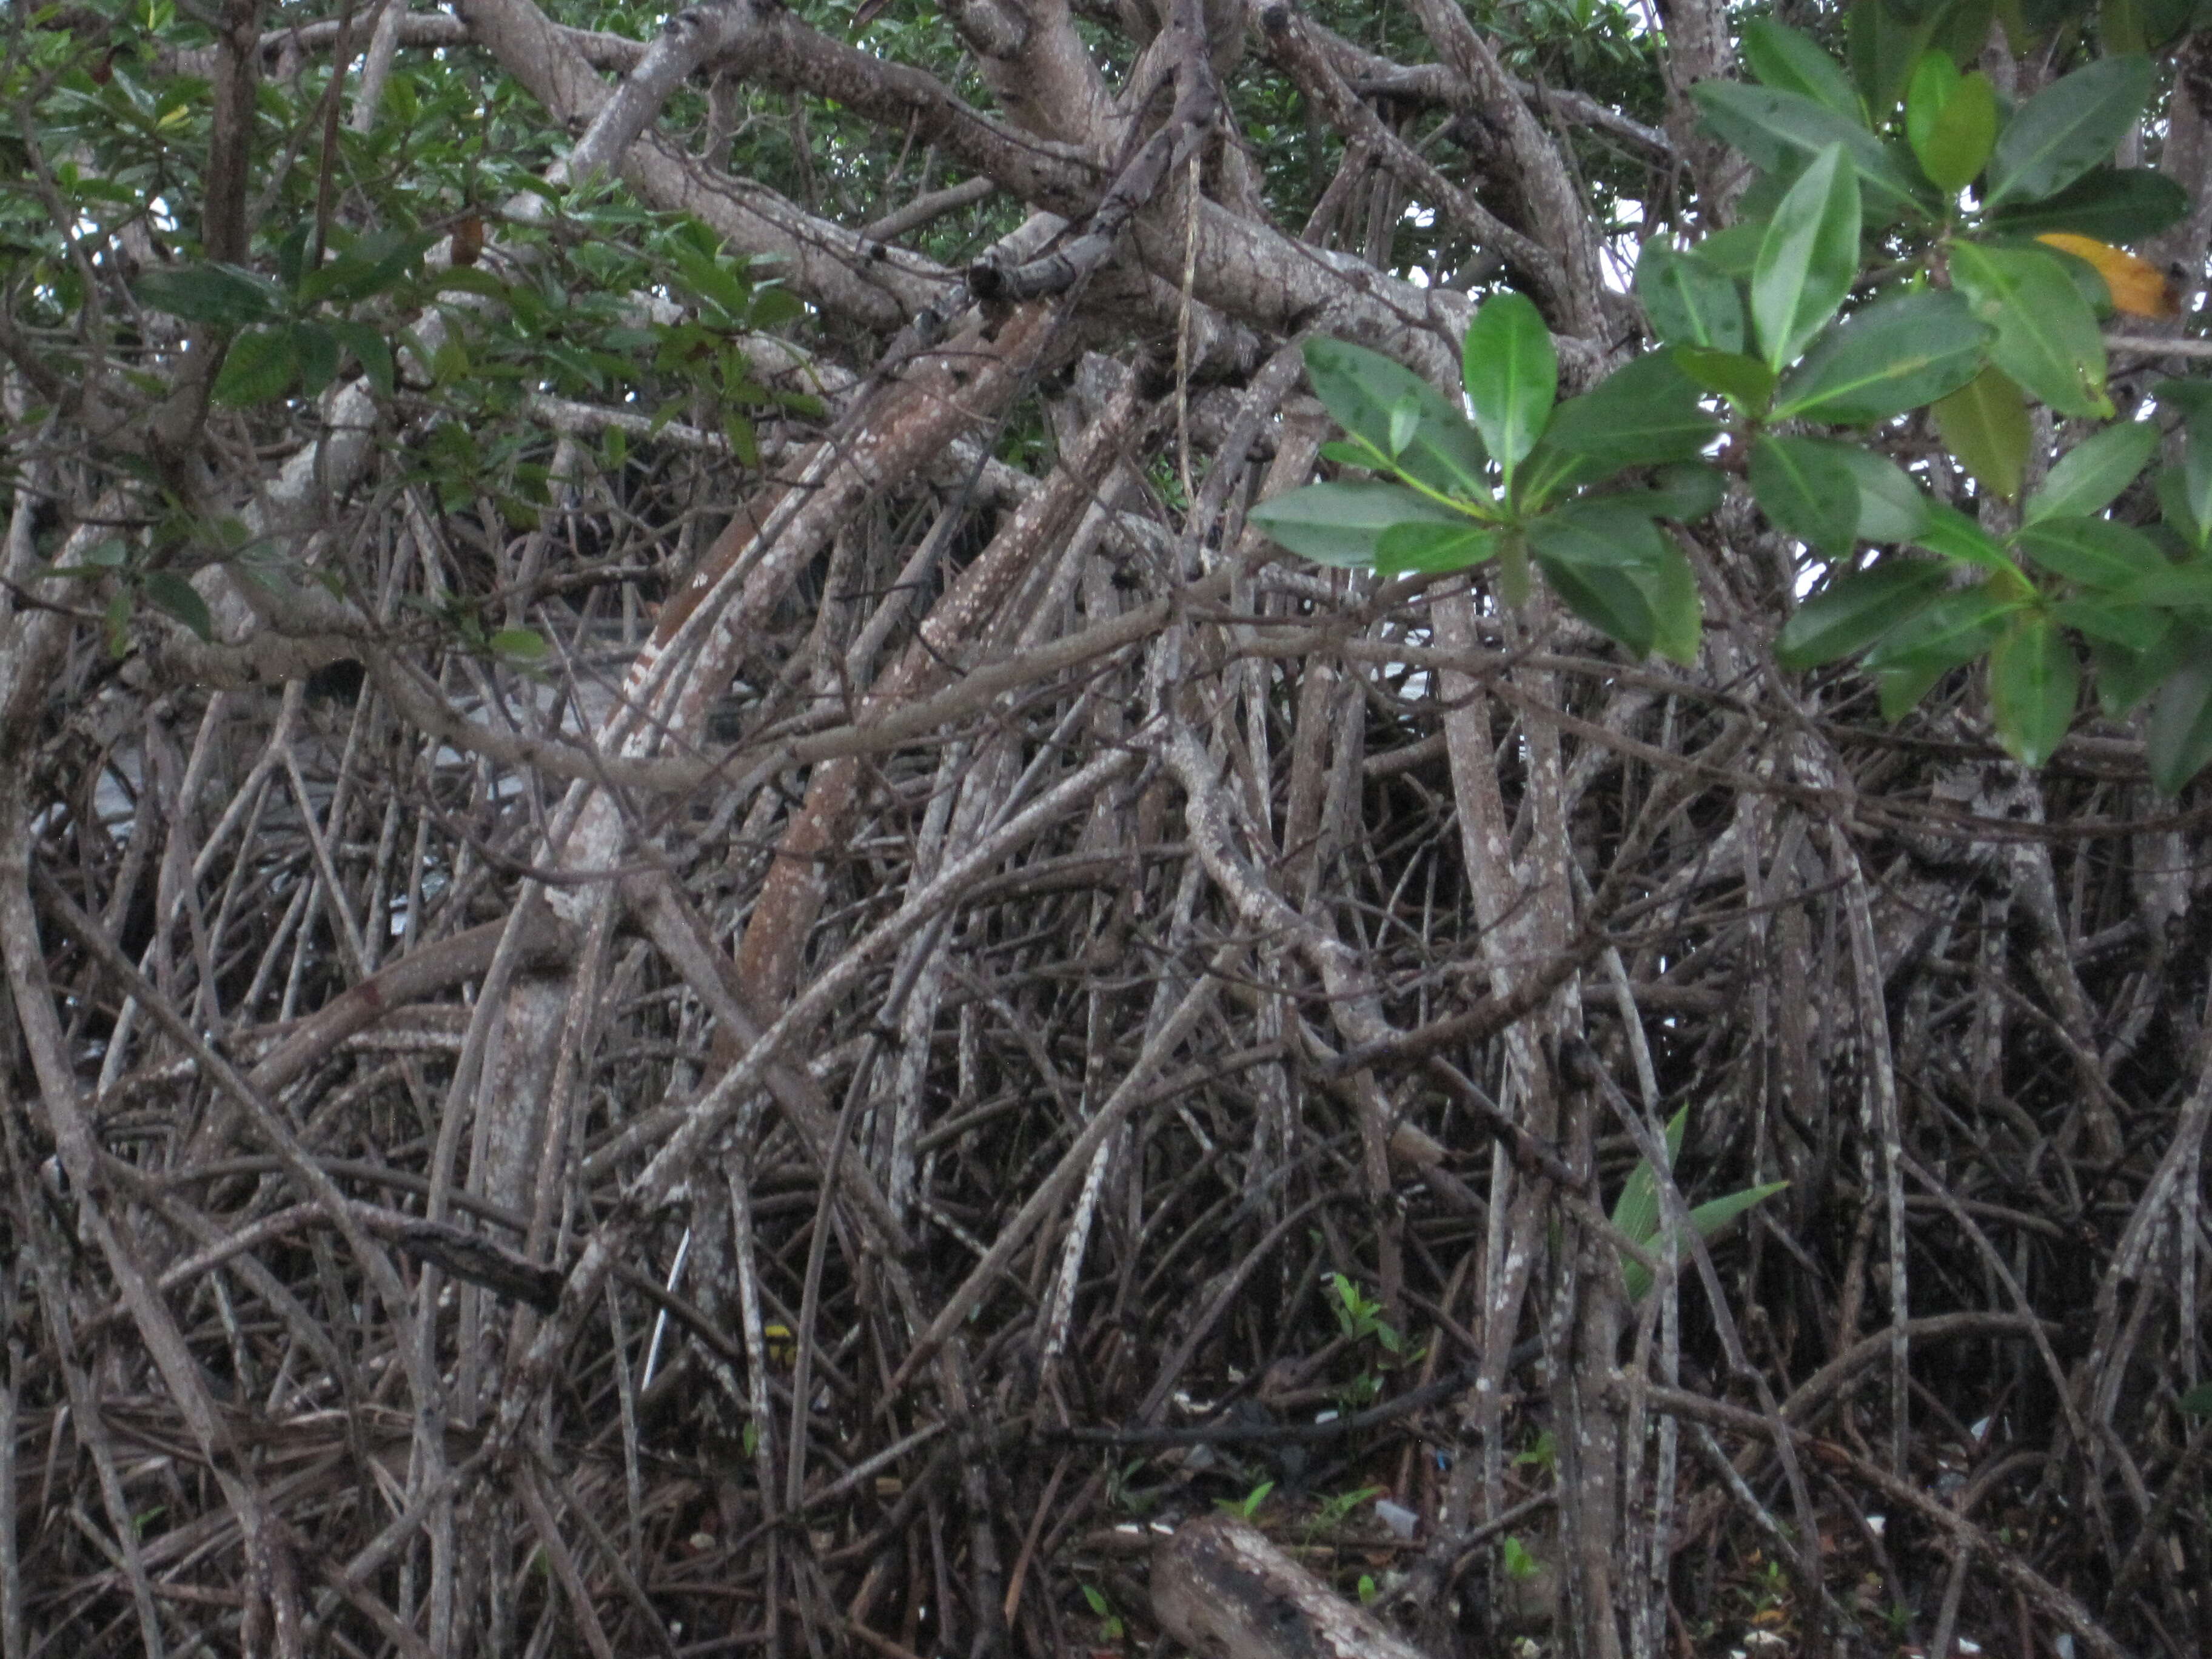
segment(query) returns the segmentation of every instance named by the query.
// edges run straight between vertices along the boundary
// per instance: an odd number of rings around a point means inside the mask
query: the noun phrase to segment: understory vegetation
[[[16,0],[0,27],[0,1655],[1035,1655],[1156,1650],[1148,1560],[1185,1521],[1230,1512],[1432,1658],[2002,1651],[2062,1659],[2201,1655],[2212,1642],[2207,1138],[2212,1120],[2212,384],[2200,303],[2212,230],[2212,14],[2186,0],[714,0],[678,15],[561,0]]]

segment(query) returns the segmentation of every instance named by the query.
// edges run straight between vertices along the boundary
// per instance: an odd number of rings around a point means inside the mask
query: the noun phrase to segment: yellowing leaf
[[[2131,315],[2159,319],[2179,315],[2180,305],[2173,284],[2164,272],[2140,257],[2101,241],[2071,233],[2056,232],[2041,234],[2037,240],[2060,252],[2084,261],[2096,270],[2106,286],[2116,310]]]

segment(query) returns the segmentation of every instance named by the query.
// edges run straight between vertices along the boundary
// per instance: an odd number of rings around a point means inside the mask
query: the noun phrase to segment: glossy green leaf
[[[1284,547],[1319,562],[1351,568],[1367,568],[1376,564],[1379,541],[1384,531],[1401,523],[1425,522],[1459,528],[1470,522],[1462,515],[1399,485],[1379,483],[1330,483],[1310,485],[1272,498],[1252,509],[1249,519]]]
[[[2154,783],[2163,793],[2174,796],[2212,760],[2212,659],[2201,656],[2183,665],[2160,690],[2146,731],[2146,752]]]
[[[285,308],[283,294],[273,283],[254,272],[222,263],[153,270],[140,276],[131,287],[140,304],[190,321],[231,330],[278,317]]]
[[[1702,238],[1692,251],[1697,258],[1710,267],[1732,277],[1748,278],[1766,230],[1765,219],[1744,216],[1734,224]]]
[[[1999,739],[2008,753],[2026,767],[2039,767],[2054,751],[2069,728],[2079,695],[2080,672],[2074,653],[2049,617],[2032,611],[2021,614],[1991,648],[1990,672],[1991,711]]]
[[[2142,605],[2120,602],[2097,594],[2077,594],[2050,607],[2054,621],[2075,629],[2092,640],[2126,647],[2132,653],[2152,652],[2176,623],[2172,614]]]
[[[1963,296],[1946,292],[1920,292],[1895,296],[1865,307],[1824,335],[1782,386],[1774,416],[1846,425],[1877,421],[1935,401],[1972,379],[1981,368],[1995,330],[1976,319]]]
[[[1853,80],[1869,109],[1885,117],[1895,104],[1914,66],[1933,38],[1936,18],[1923,15],[1909,23],[1883,0],[1854,0],[1846,15],[1849,60]]]
[[[2016,384],[1997,367],[1990,364],[1969,383],[1933,404],[1930,412],[1936,428],[1952,454],[1985,489],[2007,500],[2016,498],[2021,487],[2033,434],[2026,399]]]
[[[1862,125],[1798,94],[1716,78],[1697,83],[1691,90],[1709,128],[1766,173],[1776,173],[1808,162],[1832,144],[1842,144],[1878,223],[1903,216],[1923,216],[1926,210],[1905,171],[1882,143]]]
[[[1767,365],[1778,373],[1798,357],[1809,340],[1835,315],[1857,273],[1861,207],[1856,178],[1838,143],[1824,149],[1786,194],[1771,217],[1751,281],[1751,314]]]
[[[1555,410],[1543,439],[1527,463],[1519,486],[1523,501],[1534,503],[1568,483],[1601,479],[1626,466],[1657,465],[1695,459],[1717,435],[1717,426],[1698,404],[1698,389],[1668,352],[1653,352],[1632,360],[1589,393],[1562,402]]]
[[[1925,523],[1914,538],[1915,544],[1958,562],[2017,579],[2019,569],[2001,544],[1973,519],[1948,504],[1930,501]]]
[[[2031,525],[2043,519],[2087,516],[2103,511],[2140,473],[2157,450],[2160,434],[2154,422],[2126,420],[2100,429],[2074,447],[2053,465],[2041,487],[2025,503],[2022,518]]]
[[[233,407],[251,407],[281,398],[294,381],[298,366],[290,330],[278,326],[250,330],[234,339],[210,392],[213,402]]]
[[[1655,526],[1643,521],[1649,542],[1628,541],[1591,521],[1589,515],[1559,513],[1540,519],[1528,526],[1528,549],[1548,580],[1568,607],[1639,659],[1650,653],[1659,627],[1646,583],[1638,576],[1654,570],[1663,554]]]
[[[2140,642],[2107,638],[2083,629],[2092,638],[2091,651],[2100,708],[2111,718],[2124,717],[2189,661],[2200,660],[2212,652],[2212,635],[2174,621],[2165,613],[2129,606],[2137,617],[2166,625],[2154,631],[2146,627]],[[2080,607],[2078,600],[2059,608],[2069,614]]]
[[[1699,386],[1728,398],[1739,410],[1752,415],[1763,414],[1771,401],[1778,377],[1759,358],[1742,353],[1677,346],[1672,355],[1685,374]]]
[[[1741,352],[1745,338],[1743,305],[1734,279],[1710,265],[1694,253],[1679,252],[1661,235],[1646,242],[1638,258],[1634,282],[1635,292],[1660,340],[1679,346],[1708,349],[1723,353]]]
[[[1548,422],[1558,394],[1558,365],[1551,335],[1534,303],[1520,293],[1500,293],[1483,303],[1469,323],[1463,341],[1463,385],[1474,418],[1492,455],[1497,459],[1510,481],[1514,468],[1528,455]]]
[[[2154,544],[2139,532],[2106,520],[2087,517],[2048,518],[2026,526],[2015,538],[2018,548],[2039,566],[2091,588],[2117,589],[2171,568]]]
[[[1852,475],[1858,488],[1859,512],[1856,539],[1880,544],[1900,544],[1913,541],[1928,525],[1933,504],[1906,472],[1889,458],[1857,444],[1840,443],[1832,446],[1833,455]]]
[[[1834,561],[1847,556],[1853,546],[1861,512],[1860,494],[1854,471],[1836,453],[1845,446],[1815,438],[1760,436],[1753,446],[1748,476],[1753,494],[1770,521]]]
[[[1421,416],[1419,405],[1414,398],[1408,397],[1394,404],[1389,412],[1388,453],[1394,459],[1403,453],[1413,439],[1419,425]]]
[[[1373,568],[1383,574],[1449,572],[1480,563],[1496,556],[1498,532],[1462,519],[1457,525],[1414,521],[1394,524],[1377,538]]]
[[[1412,437],[1395,459],[1404,473],[1439,491],[1486,498],[1486,453],[1480,434],[1453,401],[1399,362],[1356,344],[1324,337],[1308,341],[1304,354],[1310,382],[1328,411],[1346,431],[1389,455],[1393,410],[1410,399],[1420,416]]]
[[[1954,283],[1969,297],[1977,316],[1997,331],[1990,348],[1993,361],[2024,390],[2063,414],[2109,417],[2112,408],[2105,393],[2106,354],[2096,318],[2057,256],[2042,249],[1993,247],[1960,242],[1951,250],[1950,266]]]
[[[2186,472],[2180,467],[2163,467],[2156,477],[2155,489],[2166,526],[2193,548],[2203,549],[2212,536],[2212,521],[2200,516],[2191,495]]]
[[[1907,96],[1907,132],[1913,152],[1929,179],[1948,194],[1955,195],[1979,174],[1991,155],[1996,132],[1996,109],[1993,86],[1979,70],[1962,77],[1947,52],[1925,52],[1915,71]]]
[[[1638,509],[1649,517],[1672,519],[1686,524],[1697,522],[1718,507],[1724,498],[1727,486],[1725,476],[1714,467],[1703,462],[1686,462],[1660,468],[1650,489],[1629,494]]]
[[[1887,633],[1929,604],[1946,588],[1948,568],[1936,561],[1906,556],[1887,558],[1867,569],[1838,574],[1798,607],[1784,627],[1775,646],[1777,660],[1786,669],[1806,669],[1854,654],[1872,646]]]
[[[2154,169],[2102,167],[2093,170],[2061,191],[2038,202],[2014,204],[1995,215],[1987,223],[1990,234],[2027,238],[2053,231],[2077,233],[2118,246],[2138,242],[2168,228],[2187,211],[2188,195],[2179,184]]]
[[[1742,25],[1739,47],[1753,77],[1766,87],[1796,94],[1863,126],[1865,118],[1861,100],[1846,71],[1809,36],[1771,17],[1754,17]]]
[[[2038,201],[2053,195],[2108,159],[2140,118],[2154,80],[2154,65],[2146,56],[2130,55],[2101,58],[2053,83],[2019,108],[1999,135],[1989,165],[1990,189],[1985,205],[1992,210],[2012,201]]]
[[[2191,410],[2185,422],[2185,439],[2179,472],[2190,518],[2197,527],[2198,545],[2203,545],[2204,527],[2212,526],[2212,402]],[[2173,383],[2166,382],[2161,386],[2161,394],[2172,401]],[[2191,387],[2212,393],[2212,386],[2199,381]]]
[[[146,574],[143,585],[146,599],[153,605],[185,625],[203,642],[213,640],[213,620],[208,605],[185,576],[173,570],[157,570]]]
[[[1997,582],[1944,593],[1881,639],[1866,655],[1863,665],[1875,675],[1881,713],[1887,720],[1901,718],[1947,673],[1983,655],[2002,633],[2009,617],[2023,602],[2003,595]]]
[[[2159,606],[2193,614],[2200,621],[2212,622],[2212,559],[2201,555],[2181,563],[2161,562],[2158,567],[2136,575],[2112,591],[2114,596],[2124,600]]]

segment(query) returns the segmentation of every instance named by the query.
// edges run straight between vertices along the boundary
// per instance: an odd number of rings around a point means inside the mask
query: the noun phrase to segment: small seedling
[[[1661,1232],[1661,1207],[1656,1174],[1649,1160],[1640,1160],[1630,1174],[1610,1217],[1615,1228],[1633,1244],[1650,1255]],[[1691,1208],[1688,1219],[1700,1238],[1711,1240],[1729,1222],[1789,1185],[1779,1181],[1747,1188]],[[1624,1254],[1622,1262],[1624,1287],[1631,1302],[1642,1298],[1653,1285],[1650,1270]],[[1665,1133],[1666,1161],[1670,1170],[1677,1160],[1685,1134],[1688,1109],[1685,1106],[1667,1123]]]
[[[1248,1521],[1253,1519],[1273,1490],[1276,1482],[1271,1480],[1259,1483],[1243,1499],[1216,1499],[1216,1506],[1224,1512],[1235,1515]]]
[[[1503,1540],[1501,1553],[1502,1564],[1506,1575],[1516,1581],[1525,1582],[1535,1577],[1540,1570],[1539,1564],[1534,1557],[1516,1535],[1508,1534]]]
[[[1125,1625],[1103,1592],[1094,1585],[1085,1583],[1079,1586],[1094,1616],[1099,1618],[1102,1638],[1109,1641],[1121,1641],[1126,1634]]]

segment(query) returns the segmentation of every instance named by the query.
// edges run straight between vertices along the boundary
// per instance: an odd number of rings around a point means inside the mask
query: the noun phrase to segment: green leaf
[[[1558,364],[1550,334],[1534,303],[1520,294],[1505,291],[1485,301],[1470,321],[1463,342],[1463,386],[1475,422],[1492,455],[1498,459],[1510,485],[1512,472],[1542,434],[1558,394]]]
[[[2157,450],[2160,435],[2155,423],[2142,421],[2124,421],[2103,428],[2079,442],[2053,465],[2040,489],[2024,504],[2023,519],[2030,525],[2044,519],[2093,515],[2103,510],[2136,478]]]
[[[1971,380],[1980,369],[1995,331],[1976,319],[1963,296],[1942,291],[1896,295],[1865,307],[1824,335],[1783,386],[1775,418],[1800,418],[1832,424],[1858,424],[1877,421],[1935,401]]]
[[[1709,128],[1770,175],[1806,164],[1831,145],[1841,143],[1879,222],[1903,216],[1925,217],[1925,209],[1905,173],[1881,140],[1856,122],[1797,94],[1715,78],[1697,83],[1691,90]]]
[[[1382,574],[1394,574],[1407,572],[1450,572],[1480,563],[1496,556],[1499,532],[1462,519],[1457,525],[1403,521],[1385,530],[1376,540],[1374,568]]]
[[[2124,525],[2091,517],[2045,519],[2024,527],[2016,538],[2019,548],[2041,567],[2089,587],[2112,590],[2172,568],[2155,544],[2140,532]]]
[[[2167,624],[2154,634],[2144,628],[2141,644],[2108,637],[2082,628],[2091,637],[2100,706],[2109,717],[2123,718],[2188,661],[2203,659],[2212,648],[2212,635],[2175,623],[2166,613],[2128,606],[2107,621],[2133,618]],[[2080,609],[2083,602],[2076,600],[2057,608],[2069,614]]]
[[[1693,523],[1717,509],[1726,495],[1726,477],[1712,465],[1701,462],[1687,462],[1661,468],[1651,489],[1631,492],[1626,496],[1643,515]]]
[[[501,303],[511,302],[513,290],[508,283],[492,272],[481,268],[455,265],[440,269],[431,274],[430,281],[434,292],[466,292]]]
[[[1944,674],[1982,655],[2003,631],[2008,617],[2024,603],[2002,592],[2002,583],[1992,581],[1943,594],[1883,636],[1867,653],[1863,665],[1875,675],[1882,717],[1893,721],[1910,710]]]
[[[1656,1171],[1649,1159],[1639,1158],[1626,1179],[1610,1217],[1613,1225],[1633,1243],[1641,1246],[1657,1236],[1662,1212]],[[1676,1163],[1686,1132],[1688,1106],[1680,1109],[1665,1126],[1665,1147],[1668,1169]]]
[[[1996,131],[1996,110],[1993,86],[1979,70],[1962,77],[1948,53],[1940,51],[1924,53],[1915,72],[1907,100],[1907,131],[1912,150],[1929,179],[1948,194],[1954,196],[1978,175],[1991,155]]]
[[[2053,195],[2108,158],[2136,125],[2152,87],[2154,66],[2146,56],[2130,55],[2101,58],[2047,87],[2015,112],[1997,138],[1989,167],[1989,191],[1984,205],[1992,210],[2013,200],[2038,201]]]
[[[1644,584],[1651,604],[1656,625],[1652,648],[1662,657],[1686,667],[1695,665],[1702,640],[1702,602],[1693,570],[1680,546],[1668,536],[1662,561]]]
[[[2171,227],[2188,210],[2188,195],[2179,184],[2154,169],[2100,167],[2090,172],[2062,191],[2037,203],[2015,204],[1996,214],[1985,226],[1990,234],[2026,238],[2055,231],[2075,233],[2117,246],[2142,241]]]
[[[1711,268],[1735,278],[1748,278],[1765,233],[1765,220],[1746,216],[1735,224],[1704,237],[1692,251],[1696,258]]]
[[[1522,501],[1533,506],[1565,483],[1600,479],[1626,466],[1658,465],[1695,459],[1717,435],[1716,423],[1697,405],[1698,388],[1668,353],[1656,351],[1634,359],[1589,393],[1563,402],[1556,408],[1538,448],[1532,452],[1519,483]]]
[[[2025,767],[2039,767],[2055,750],[2069,727],[2079,696],[2080,670],[2073,652],[2049,617],[2032,611],[2019,617],[1992,648],[1990,666],[1991,709],[1998,737],[2008,752]]]
[[[1419,407],[1414,399],[1408,398],[1401,400],[1390,410],[1388,453],[1394,459],[1401,453],[1412,441],[1420,421]]]
[[[1860,204],[1856,178],[1838,143],[1825,149],[1785,195],[1771,220],[1751,282],[1751,313],[1768,366],[1778,373],[1794,360],[1834,314],[1847,295],[1858,269]]]
[[[2194,1388],[2179,1396],[2177,1401],[2178,1407],[2187,1413],[2200,1415],[2212,1414],[2212,1383],[2203,1383]]]
[[[1859,491],[1859,514],[1856,534],[1858,540],[1883,544],[1906,544],[1918,536],[1928,524],[1933,504],[1904,470],[1885,456],[1856,444],[1839,443],[1833,446],[1835,458],[1852,473]]]
[[[1847,12],[1849,58],[1852,76],[1869,109],[1885,117],[1893,107],[1911,70],[1934,35],[1936,19],[1921,15],[1909,21],[1886,0],[1855,0]]]
[[[204,642],[213,639],[213,619],[204,599],[185,576],[175,571],[164,569],[148,573],[143,580],[144,595],[149,603],[183,624]]]
[[[1677,346],[1672,354],[1679,368],[1699,386],[1728,398],[1732,404],[1747,415],[1763,414],[1771,398],[1778,377],[1759,359],[1746,354]]]
[[[1798,30],[1768,17],[1758,17],[1742,25],[1739,49],[1753,76],[1765,86],[1796,94],[1863,126],[1865,118],[1861,100],[1846,71],[1811,38]]]
[[[336,378],[340,359],[340,341],[330,327],[319,321],[306,320],[292,324],[293,348],[300,367],[302,396],[315,398]]]
[[[1802,670],[1854,654],[1872,646],[1893,628],[1914,616],[1944,591],[1949,574],[1945,565],[1932,560],[1900,556],[1884,559],[1868,569],[1838,574],[1796,610],[1783,628],[1775,647],[1777,661],[1786,669]]]
[[[2025,398],[2011,379],[1993,364],[1984,368],[1974,380],[1935,404],[1930,411],[1936,430],[1951,453],[1982,486],[2008,500],[2016,497],[2021,487],[2033,434]]]
[[[712,303],[734,321],[747,319],[753,294],[749,281],[712,253],[691,246],[688,240],[674,238],[670,244],[670,255],[684,283],[699,298]]]
[[[1284,547],[1318,562],[1351,568],[1370,568],[1376,562],[1378,542],[1383,532],[1397,524],[1422,522],[1460,527],[1469,523],[1466,517],[1400,485],[1379,483],[1331,483],[1311,485],[1271,498],[1252,509],[1249,519]]]
[[[1405,475],[1440,491],[1487,500],[1486,458],[1480,435],[1459,410],[1432,386],[1395,361],[1351,343],[1318,337],[1308,342],[1304,352],[1310,383],[1330,415],[1349,433],[1389,455],[1392,411],[1410,398],[1422,416],[1413,436],[1395,459]]]
[[[1914,538],[1914,544],[1959,563],[1988,570],[2016,580],[2019,569],[2000,544],[1968,515],[1944,503],[1929,502],[1926,522]]]
[[[1765,1200],[1786,1188],[1788,1182],[1777,1182],[1744,1188],[1693,1207],[1688,1212],[1691,1226],[1701,1239],[1711,1241],[1729,1224]],[[1653,1281],[1649,1272],[1638,1262],[1624,1259],[1622,1265],[1624,1291],[1632,1302],[1648,1293]]]
[[[2154,785],[2167,795],[2175,795],[2212,760],[2212,660],[2201,655],[2182,665],[2160,690],[2146,732],[2146,752]]]
[[[1734,279],[1705,263],[1694,252],[1676,252],[1662,234],[1645,242],[1635,272],[1635,292],[1660,339],[1671,344],[1733,354],[1741,350],[1745,334],[1743,306]]]
[[[278,317],[285,308],[284,295],[276,284],[253,272],[227,264],[209,264],[152,270],[143,274],[132,286],[140,304],[189,321],[230,330]]]
[[[520,663],[533,663],[543,659],[547,653],[547,642],[537,630],[526,629],[507,629],[493,633],[489,641],[491,650],[498,655]]]
[[[1530,551],[1561,599],[1579,616],[1638,658],[1650,654],[1658,631],[1658,622],[1645,583],[1637,580],[1636,565],[1654,572],[1664,552],[1661,547],[1641,548],[1592,526],[1586,518],[1561,512],[1536,520],[1527,527]],[[1657,531],[1645,520],[1643,526],[1656,544]]]
[[[2180,467],[2162,467],[2155,479],[2155,490],[2166,527],[2192,547],[2202,550],[2212,532],[2212,524],[2198,517],[2196,504],[2191,501],[2186,472]]]
[[[1991,247],[1961,242],[1952,248],[1949,264],[1954,282],[1970,298],[1977,315],[1997,331],[1990,349],[1994,362],[2025,390],[2063,414],[2110,417],[2112,407],[2105,394],[2106,355],[2096,318],[2057,256],[2040,249]]]
[[[387,398],[394,395],[395,366],[389,343],[382,331],[368,322],[333,319],[325,324],[332,336],[361,363],[364,374],[379,394]]]
[[[2137,655],[2155,650],[2176,623],[2171,613],[2134,604],[2117,603],[2105,596],[2081,594],[2060,601],[2050,607],[2053,619],[2060,624],[2075,629],[2094,641],[2123,647]]]
[[[2212,404],[2191,408],[2185,422],[2185,441],[2179,471],[2188,517],[2196,528],[2197,545],[2203,545],[2206,527],[2212,526]],[[2177,383],[2166,382],[2161,384],[2161,396],[2172,400]],[[2212,388],[2197,383],[2191,390],[2212,392]]]
[[[1847,557],[1852,549],[1861,514],[1860,494],[1855,472],[1836,453],[1845,446],[1817,438],[1761,436],[1755,441],[1748,474],[1753,493],[1768,518],[1778,527],[1809,544],[1833,562]]]
[[[298,366],[290,331],[280,326],[252,330],[239,336],[230,348],[210,393],[214,403],[234,407],[248,407],[280,398],[292,383]]]

